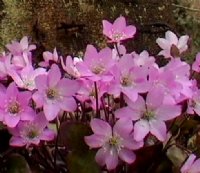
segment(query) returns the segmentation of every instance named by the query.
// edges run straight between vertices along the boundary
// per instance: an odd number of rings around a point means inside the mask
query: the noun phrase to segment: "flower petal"
[[[157,119],[166,121],[169,120],[170,120],[180,115],[181,113],[181,108],[180,106],[172,105],[161,105],[155,112]]]
[[[131,164],[132,163],[136,160],[136,155],[132,152],[134,151],[132,151],[124,148],[120,150],[119,155],[120,159],[126,162],[127,163]]]
[[[17,127],[15,126],[19,123],[20,119],[20,116],[16,115],[12,115],[6,114],[4,117],[4,121],[7,126],[11,128]]]
[[[50,121],[54,119],[55,119],[58,114],[60,110],[60,109],[57,105],[51,104],[44,104],[43,109],[45,115],[48,121]]]
[[[10,140],[9,143],[12,147],[13,146],[21,147],[26,145],[26,141],[22,138],[13,136]]]
[[[86,136],[85,135],[84,139],[87,145],[91,148],[99,148],[103,146],[105,144],[106,140],[105,136],[93,134],[94,135]]]
[[[126,26],[126,21],[124,17],[122,16],[119,17],[114,21],[113,26],[113,30],[118,32],[122,32]]]
[[[137,121],[134,126],[134,130],[133,135],[134,135],[134,139],[139,142],[140,141],[142,141],[149,132],[150,131],[149,122],[145,120],[141,119],[142,120]]]
[[[61,73],[59,67],[57,65],[53,64],[51,67],[50,71],[49,69],[48,78],[48,83],[49,87],[55,87],[60,80],[61,78]]]
[[[152,120],[150,121],[149,122],[150,128],[150,132],[154,135],[161,141],[165,141],[165,140],[167,136],[167,131],[165,123],[162,121],[156,120]]]
[[[66,79],[61,79],[58,83],[57,88],[59,92],[62,96],[72,96],[78,91],[80,87],[80,83],[74,80],[67,79],[65,78]]]
[[[193,154],[191,154],[187,159],[183,166],[182,166],[180,171],[182,172],[180,173],[184,173],[190,171],[190,169],[192,166],[192,165],[194,162],[196,158],[197,157]]]
[[[116,168],[118,163],[118,156],[116,148],[112,147],[107,153],[106,151],[106,159],[105,157],[106,161],[105,159],[106,166],[108,170],[112,170]]]
[[[167,31],[165,34],[166,39],[168,40],[170,44],[172,44],[177,45],[178,43],[178,39],[176,35],[172,32],[171,31]]]
[[[75,99],[72,97],[65,97],[61,102],[60,100],[59,105],[61,109],[68,112],[72,112],[76,109],[77,105]]]
[[[110,125],[106,122],[102,120],[94,118],[94,119],[91,120],[90,124],[92,129],[94,133],[98,135],[111,136],[112,134],[112,130]]]
[[[115,111],[115,116],[116,118],[125,119],[137,120],[141,117],[140,112],[139,112],[136,110],[134,110],[128,107],[124,107]]]
[[[105,165],[106,153],[107,152],[104,148],[100,148],[97,152],[95,158],[96,161],[99,165],[104,166]]]

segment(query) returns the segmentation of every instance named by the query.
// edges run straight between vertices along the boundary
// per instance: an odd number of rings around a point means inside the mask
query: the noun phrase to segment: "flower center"
[[[144,119],[149,120],[153,119],[155,117],[154,112],[150,111],[146,111],[145,113],[144,111],[143,117]]]
[[[58,94],[56,90],[55,89],[51,89],[51,88],[46,91],[47,98],[52,100],[56,98],[54,97],[57,97]]]
[[[18,102],[13,102],[9,104],[8,108],[8,112],[12,114],[16,114],[20,112],[20,106]]]
[[[33,130],[28,131],[26,136],[28,137],[26,138],[33,139],[38,136],[38,131],[31,129]]]
[[[132,85],[132,82],[129,77],[122,77],[121,82],[122,87],[123,86],[127,86],[127,87]]]
[[[92,70],[93,73],[96,74],[100,74],[105,71],[105,68],[101,65],[97,65],[99,66],[95,66]]]
[[[115,33],[113,33],[112,37],[114,41],[119,41],[123,39],[124,35],[123,33],[117,32]]]
[[[108,143],[110,146],[111,147],[117,148],[115,149],[119,152],[123,146],[121,143],[122,141],[121,137],[118,135],[116,134],[110,138],[108,142]]]

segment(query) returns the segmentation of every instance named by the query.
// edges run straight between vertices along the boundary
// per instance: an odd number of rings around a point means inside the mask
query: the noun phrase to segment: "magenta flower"
[[[15,84],[13,83],[11,83],[8,87],[5,93],[0,93],[1,100],[0,101],[0,117],[2,117],[3,121],[3,123],[12,128],[16,126],[20,121],[21,120],[32,120],[34,116],[34,112],[32,108],[30,107],[29,106],[29,102],[31,98],[31,92],[27,91],[19,92]]]
[[[121,120],[117,121],[112,129],[110,125],[106,122],[102,120],[98,119],[93,119],[90,124],[94,134],[90,136],[86,136],[85,139],[86,144],[91,148],[100,148],[97,152],[95,158],[98,164],[102,166],[106,165],[107,169],[111,170],[116,168],[118,164],[118,157],[125,162],[130,164],[134,162],[136,158],[135,154],[132,150],[138,149],[139,148],[143,146],[143,142],[138,142],[134,141],[131,135],[133,128],[132,122],[129,120]]]
[[[57,65],[53,64],[47,75],[41,75],[37,76],[35,81],[36,87],[39,90],[34,93],[32,97],[35,102],[37,107],[43,107],[44,113],[48,121],[52,120],[56,117],[60,110],[69,111],[74,111],[76,108],[76,103],[73,97],[73,95],[77,92],[80,87],[80,86],[79,82],[65,78],[61,78],[61,74],[60,70]]]
[[[46,74],[46,69],[42,68],[38,68],[34,70],[32,66],[26,66],[26,67],[21,70],[22,71],[17,72],[17,71],[12,69],[8,69],[8,73],[12,78],[17,85],[18,87],[30,90],[31,91],[35,89],[36,89],[35,80],[35,79],[38,75],[45,74]]]
[[[39,144],[41,140],[45,141],[49,141],[54,139],[55,135],[55,133],[54,131],[47,128],[48,122],[45,117],[42,113],[37,114],[39,115],[35,115],[35,117],[33,120],[29,121],[24,121],[19,123],[15,128],[9,129],[10,133],[13,135],[10,140],[10,144],[11,146],[20,147],[24,146],[28,147],[32,144],[35,145],[39,145]]]
[[[109,38],[111,40],[108,42],[119,42],[123,40],[130,39],[128,38],[133,38],[136,32],[136,27],[132,25],[126,26],[126,21],[124,17],[122,16],[116,19],[112,25],[109,21],[105,20],[102,21],[103,25],[103,34]]]
[[[177,36],[173,33],[174,32],[168,31],[165,34],[165,38],[158,38],[156,41],[156,42],[163,50],[159,52],[159,55],[163,55],[165,58],[169,58],[180,57],[180,55],[188,49],[188,45],[187,44],[189,37],[188,35],[181,36],[178,40]]]
[[[192,70],[197,71],[195,72],[200,72],[200,51],[196,56],[196,58],[192,65]]]
[[[175,105],[169,105],[163,104],[163,101],[164,97],[163,93],[158,90],[154,91],[152,91],[147,94],[146,103],[145,101],[140,95],[136,101],[137,102],[132,102],[129,100],[127,100],[128,106],[120,109],[115,112],[115,116],[118,118],[123,119],[129,118],[133,120],[134,121],[136,121],[134,125],[134,138],[136,141],[140,141],[144,139],[145,137],[149,132],[155,136],[161,141],[164,141],[166,138],[167,132],[166,128],[165,121],[170,120],[180,115],[181,113],[181,109],[179,106]]]
[[[50,51],[43,52],[43,55],[44,61],[40,62],[39,65],[43,67],[47,67],[51,65],[52,62],[57,63],[59,60],[58,54],[56,49],[55,47],[53,53],[49,52]]]
[[[200,159],[196,159],[196,156],[193,154],[191,154],[181,168],[181,173],[199,173],[200,171]]]
[[[99,53],[94,46],[90,45],[88,45],[85,53],[83,62],[80,62],[76,64],[76,66],[79,72],[81,77],[87,78],[93,81],[97,81],[100,80],[104,81],[108,81],[112,80],[113,77],[111,73],[110,72],[111,66],[112,68],[115,62],[112,58],[112,51],[109,47],[102,49]]]

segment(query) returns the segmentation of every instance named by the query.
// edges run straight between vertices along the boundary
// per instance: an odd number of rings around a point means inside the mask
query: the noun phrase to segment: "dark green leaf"
[[[13,154],[8,158],[7,163],[7,173],[31,173],[31,171],[27,162],[24,157],[18,154]]]
[[[95,155],[96,152],[93,151],[89,151],[83,155],[79,153],[73,152],[68,155],[67,160],[68,170],[69,168],[70,173],[100,173],[100,169],[98,165],[97,164],[94,159]]]

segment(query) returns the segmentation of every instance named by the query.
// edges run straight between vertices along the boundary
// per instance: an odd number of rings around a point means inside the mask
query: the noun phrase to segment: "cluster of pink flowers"
[[[113,170],[118,166],[119,160],[131,164],[137,159],[135,151],[145,146],[149,137],[154,136],[159,142],[166,142],[169,129],[166,122],[170,121],[183,114],[183,103],[188,102],[187,113],[200,115],[200,106],[199,89],[196,80],[192,78],[191,71],[200,72],[200,55],[198,54],[194,63],[191,68],[189,64],[181,59],[183,54],[188,48],[187,44],[189,37],[186,35],[179,38],[171,31],[167,31],[164,38],[158,38],[156,42],[162,50],[159,54],[170,61],[161,67],[156,62],[156,58],[152,56],[145,50],[139,54],[135,52],[127,52],[125,47],[121,44],[125,39],[133,38],[136,32],[136,27],[131,25],[127,26],[126,22],[124,17],[118,17],[113,24],[103,19],[103,34],[108,38],[108,42],[113,44],[112,48],[108,47],[98,50],[92,45],[88,45],[83,58],[73,58],[70,56],[65,57],[59,56],[55,48],[53,53],[44,51],[43,56],[44,60],[38,64],[32,64],[33,57],[31,51],[37,48],[33,45],[29,45],[27,37],[22,38],[21,42],[14,41],[6,46],[7,52],[2,53],[0,61],[0,80],[3,82],[11,78],[13,81],[6,85],[0,85],[0,121],[8,128],[10,133],[13,135],[10,141],[10,145],[15,146],[23,146],[38,145],[41,141],[49,141],[54,139],[56,134],[49,126],[49,123],[55,120],[65,112],[73,112],[77,110],[83,111],[83,105],[87,108],[92,108],[90,116],[90,125],[94,134],[85,137],[86,144],[92,149],[98,149],[95,158],[96,162],[103,167],[104,166],[109,170]],[[197,173],[199,169],[199,161],[195,159],[192,154],[181,170],[182,173],[190,172]]]

